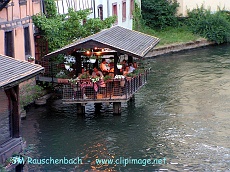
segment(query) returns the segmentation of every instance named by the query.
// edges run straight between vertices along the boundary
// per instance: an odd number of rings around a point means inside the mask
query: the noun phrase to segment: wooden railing
[[[67,103],[90,102],[107,102],[126,101],[132,97],[134,93],[136,93],[142,86],[146,84],[147,80],[148,71],[147,70],[143,73],[131,78],[107,80],[103,86],[100,86],[100,83],[98,82],[93,83],[90,79],[86,80],[87,79],[80,80],[75,84],[63,84],[63,102]]]

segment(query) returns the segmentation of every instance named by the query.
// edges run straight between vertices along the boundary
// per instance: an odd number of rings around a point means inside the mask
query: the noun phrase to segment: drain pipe
[[[109,12],[109,0],[107,0],[107,16],[108,18],[110,13]]]
[[[94,20],[96,18],[96,14],[95,5],[95,0],[93,0],[93,6],[94,10],[93,8],[94,12]]]

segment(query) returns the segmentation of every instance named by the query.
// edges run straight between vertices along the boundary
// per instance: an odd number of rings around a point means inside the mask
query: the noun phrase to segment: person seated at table
[[[129,73],[131,73],[136,69],[134,68],[132,63],[129,63]]]
[[[97,67],[94,67],[92,75],[93,78],[98,77],[103,78],[104,76],[101,71],[99,71]]]
[[[90,76],[89,71],[84,69],[85,68],[82,68],[82,72],[78,75],[78,78],[80,78],[88,76],[89,77]],[[84,79],[86,79],[85,77]]]
[[[125,77],[129,72],[130,74],[129,70],[129,66],[126,66],[125,71],[124,70],[123,74]]]
[[[101,71],[99,71],[97,67],[94,67],[92,75],[93,78],[100,77],[100,79],[98,82],[97,81],[95,85],[94,83],[94,88],[96,92],[98,91],[98,87],[105,87],[105,84],[103,78],[104,77]]]
[[[134,61],[133,66],[136,70],[138,66],[136,61],[135,63]]]
[[[107,63],[105,59],[102,59],[102,63],[100,64],[100,68],[103,74],[105,75],[109,73],[109,71],[106,65],[106,63]]]

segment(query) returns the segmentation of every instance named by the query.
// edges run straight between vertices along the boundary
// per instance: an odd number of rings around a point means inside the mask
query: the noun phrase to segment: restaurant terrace
[[[126,102],[130,100],[138,89],[139,89],[146,84],[149,70],[146,66],[136,66],[136,61],[145,57],[145,55],[155,47],[159,41],[158,38],[135,31],[124,28],[120,26],[116,26],[103,30],[95,34],[85,38],[74,41],[73,43],[48,54],[41,60],[36,62],[45,68],[45,73],[39,76],[37,80],[61,84],[62,86],[62,97],[63,103],[76,103],[78,108],[77,113],[85,113],[85,103],[93,103],[98,104],[108,102],[113,104],[113,108],[114,114],[121,114],[121,102]],[[102,76],[94,75],[99,73],[96,68],[100,69],[103,64],[108,67],[108,71],[101,71]],[[58,62],[59,59],[64,59],[64,61]],[[124,75],[127,65],[128,67],[125,75]],[[128,70],[132,68],[132,72]]]

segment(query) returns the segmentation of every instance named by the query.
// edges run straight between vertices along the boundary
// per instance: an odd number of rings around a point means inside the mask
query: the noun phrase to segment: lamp
[[[121,64],[117,64],[117,68],[120,69],[122,68],[122,65]]]

